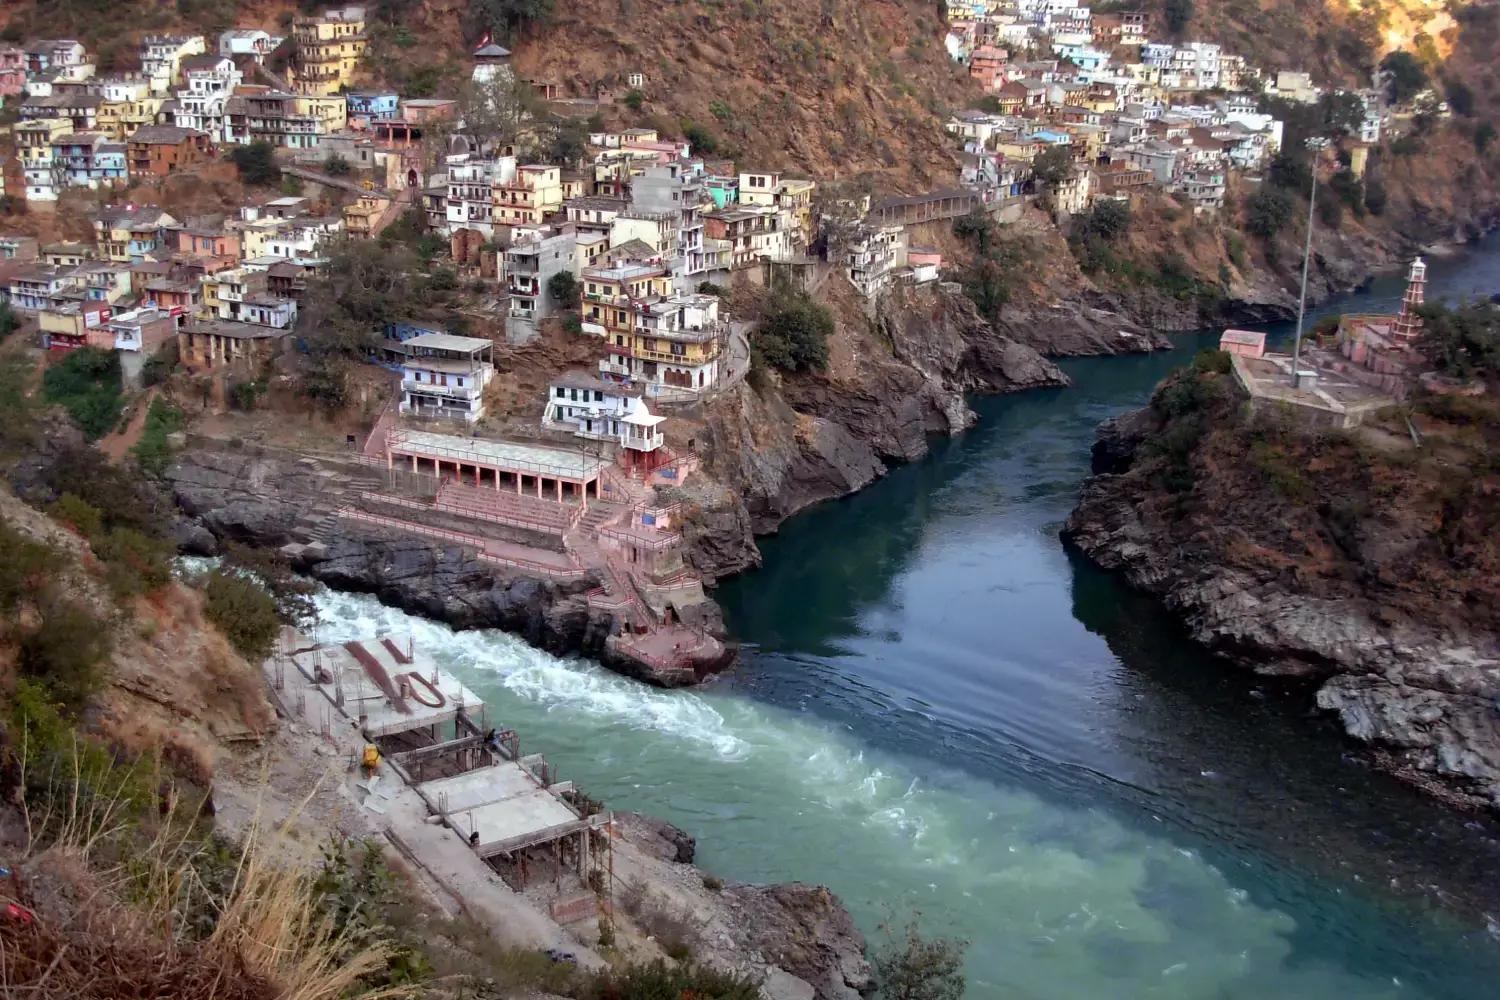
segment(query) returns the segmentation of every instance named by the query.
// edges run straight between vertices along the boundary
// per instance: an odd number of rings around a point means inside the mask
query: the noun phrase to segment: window
[[[558,387],[556,390],[556,394],[557,398],[561,399],[566,398],[566,389],[562,387]]]
[[[576,402],[579,398],[577,389],[570,389],[570,396],[571,400]]]
[[[604,398],[603,392],[595,389],[594,394],[594,402],[602,402]]]

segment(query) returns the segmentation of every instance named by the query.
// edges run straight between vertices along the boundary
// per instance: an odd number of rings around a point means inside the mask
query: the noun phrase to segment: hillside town
[[[984,108],[957,112],[945,126],[963,142],[963,183],[1018,191],[1028,179],[1036,156],[1059,146],[1069,152],[1073,166],[1056,191],[1058,209],[1071,215],[1085,211],[1096,198],[1126,198],[1147,188],[1181,194],[1198,214],[1222,209],[1228,180],[1233,171],[1258,176],[1281,148],[1285,123],[1266,110],[1266,98],[1313,105],[1326,96],[1306,72],[1262,70],[1213,41],[1151,40],[1146,13],[1116,10],[1098,14],[1069,0],[948,0],[947,51],[989,95]],[[1330,92],[1358,109],[1345,126],[1354,155],[1350,166],[1357,178],[1363,174],[1369,148],[1379,142],[1394,116],[1381,79],[1364,89]]]
[[[614,645],[662,679],[691,675],[728,654],[697,622],[703,583],[681,557],[676,504],[658,490],[681,487],[699,463],[688,440],[671,440],[661,427],[675,409],[715,397],[750,374],[752,318],[731,316],[727,298],[737,286],[814,288],[839,275],[870,311],[890,287],[935,284],[945,272],[943,251],[911,242],[912,227],[982,213],[1006,222],[1037,202],[1061,219],[1099,203],[1168,191],[1202,214],[1221,208],[1230,172],[1259,175],[1282,145],[1284,124],[1265,108],[1268,98],[1313,103],[1323,96],[1304,73],[1264,73],[1209,42],[1150,42],[1144,14],[1024,0],[948,5],[947,52],[980,84],[984,97],[948,120],[959,184],[919,194],[885,195],[706,154],[651,127],[608,127],[605,111],[638,102],[651,83],[644,72],[601,83],[591,99],[565,98],[549,80],[520,78],[507,49],[486,39],[470,54],[462,96],[410,98],[392,90],[366,89],[367,12],[357,5],[292,17],[287,37],[238,28],[219,35],[149,35],[139,43],[139,72],[102,74],[80,41],[51,38],[0,49],[0,77],[17,158],[5,177],[7,204],[43,218],[83,204],[94,239],[56,242],[0,231],[0,287],[12,313],[52,358],[83,347],[114,354],[127,384],[139,388],[151,362],[206,380],[221,408],[234,388],[307,349],[306,291],[329,267],[333,248],[384,238],[395,224],[421,235],[476,295],[488,337],[429,322],[370,322],[367,362],[391,371],[394,395],[356,457],[384,478],[329,515],[465,543],[491,561],[567,581],[595,573],[598,605],[623,612],[631,624]],[[550,371],[545,406],[522,421],[489,413],[497,347],[523,348],[559,325],[595,346],[589,367]],[[263,172],[234,211],[195,215],[124,197],[234,163],[243,179],[257,162]],[[1348,95],[1363,111],[1350,126],[1351,171],[1392,119],[1381,86]],[[554,138],[570,129],[572,143],[538,142],[544,117]]]

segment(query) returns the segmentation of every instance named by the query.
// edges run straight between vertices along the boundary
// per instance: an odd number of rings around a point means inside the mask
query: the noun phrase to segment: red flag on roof
[[[483,48],[489,44],[491,40],[491,35],[487,33],[482,39],[475,50]]]

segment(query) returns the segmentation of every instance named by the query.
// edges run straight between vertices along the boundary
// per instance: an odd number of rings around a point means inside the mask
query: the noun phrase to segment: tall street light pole
[[[1311,251],[1311,244],[1315,218],[1314,211],[1315,207],[1319,157],[1323,149],[1330,143],[1326,138],[1311,138],[1306,141],[1306,146],[1313,151],[1313,160],[1311,168],[1312,178],[1304,256],[1302,268],[1297,322],[1292,361],[1291,384],[1294,389],[1300,387],[1300,350],[1303,333],[1307,285]]]

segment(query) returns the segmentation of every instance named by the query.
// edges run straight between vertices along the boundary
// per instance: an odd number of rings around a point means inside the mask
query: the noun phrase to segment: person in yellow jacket
[[[375,774],[381,764],[381,756],[377,747],[372,744],[367,744],[363,752],[362,765],[364,773],[367,778]]]

